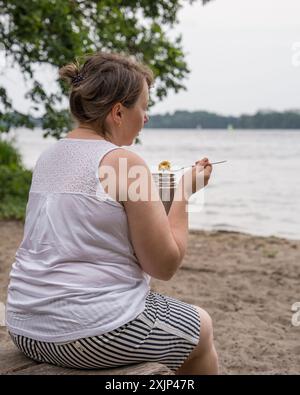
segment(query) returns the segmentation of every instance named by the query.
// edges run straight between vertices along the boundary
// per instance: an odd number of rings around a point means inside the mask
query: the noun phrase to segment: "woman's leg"
[[[180,367],[175,372],[176,375],[214,375],[218,374],[218,358],[213,339],[213,331],[212,320],[208,313],[204,310],[198,306],[194,306],[198,311],[200,316],[200,320],[201,326],[199,343]]]

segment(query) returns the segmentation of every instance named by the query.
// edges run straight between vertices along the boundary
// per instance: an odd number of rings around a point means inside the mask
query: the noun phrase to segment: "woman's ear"
[[[122,121],[123,114],[122,105],[121,103],[116,103],[113,107],[111,111],[111,116],[113,121],[114,121],[119,127]]]

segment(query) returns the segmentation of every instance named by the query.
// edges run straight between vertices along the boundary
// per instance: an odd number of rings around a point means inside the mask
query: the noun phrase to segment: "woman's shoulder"
[[[114,167],[117,166],[123,162],[125,164],[126,161],[127,166],[142,165],[147,166],[145,161],[140,155],[133,151],[132,150],[121,147],[117,147],[114,149],[109,151],[103,158],[101,162],[101,165],[109,165]]]

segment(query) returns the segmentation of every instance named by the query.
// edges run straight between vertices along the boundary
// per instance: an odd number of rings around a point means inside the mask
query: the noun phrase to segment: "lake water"
[[[211,162],[227,159],[227,163],[215,165],[209,184],[206,188],[193,196],[190,201],[189,224],[190,229],[221,230],[231,230],[266,236],[273,235],[293,239],[300,239],[300,131],[224,130],[182,130],[144,129],[140,135],[141,144],[126,147],[139,153],[146,161],[151,169],[155,170],[159,162],[163,160],[169,160],[175,166],[188,166],[204,156],[208,157]],[[24,164],[32,169],[38,157],[43,150],[55,143],[55,139],[51,138],[43,139],[41,131],[37,130],[33,131],[18,129],[13,133],[16,137],[16,144],[20,149],[23,156]]]

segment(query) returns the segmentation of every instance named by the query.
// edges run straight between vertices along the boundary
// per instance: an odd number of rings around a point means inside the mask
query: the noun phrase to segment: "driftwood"
[[[129,365],[107,369],[97,369],[83,370],[64,368],[44,363],[38,363],[28,358],[17,349],[13,343],[11,343],[0,349],[0,375],[174,375],[174,373],[163,364],[155,362],[148,362]]]

